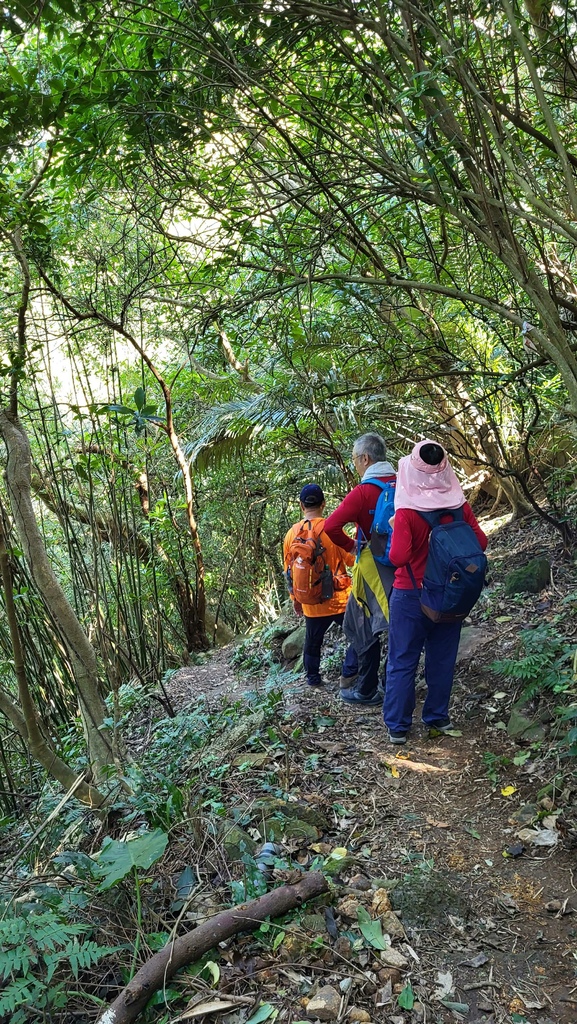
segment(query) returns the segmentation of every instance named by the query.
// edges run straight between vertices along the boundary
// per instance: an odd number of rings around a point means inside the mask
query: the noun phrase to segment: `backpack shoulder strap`
[[[441,511],[436,511],[426,512],[418,510],[414,510],[428,525],[431,530],[440,523]]]
[[[385,482],[377,478],[369,478],[369,479],[361,481],[364,484],[372,484],[377,486],[383,491],[387,490],[391,486],[395,486],[395,481],[391,481]]]
[[[431,529],[440,524],[441,517],[446,516],[450,516],[454,522],[463,521],[464,519],[463,506],[453,509],[440,509],[427,512],[416,510],[418,515],[427,522]]]
[[[315,528],[310,520],[303,520],[303,522],[308,524],[310,531],[311,536],[324,548],[322,543],[321,538],[324,532],[324,527],[326,520],[325,518],[322,518],[320,522],[320,528],[318,524]],[[328,536],[326,539],[329,540]]]

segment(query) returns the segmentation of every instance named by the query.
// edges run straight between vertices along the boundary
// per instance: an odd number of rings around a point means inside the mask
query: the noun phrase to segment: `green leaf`
[[[134,399],[135,405],[138,411],[140,411],[144,409],[146,402],[146,398],[145,391],[142,387],[138,387],[134,393]]]
[[[465,826],[465,831],[469,833],[471,836],[477,840],[481,840],[481,837],[478,831],[474,828]]]
[[[145,934],[146,942],[151,950],[157,951],[163,948],[170,939],[170,934],[167,932],[151,932]]]
[[[105,407],[107,412],[117,412],[123,414],[130,415],[134,415],[134,409],[118,404],[110,404]]]
[[[388,947],[389,943],[385,941],[380,920],[372,920],[365,907],[359,906],[357,912],[357,916],[360,929],[367,942],[373,947],[380,950],[384,950]]]
[[[404,1009],[410,1010],[413,1008],[415,1000],[414,996],[414,992],[410,983],[407,983],[399,994],[397,1000],[399,1006]]]
[[[54,1],[58,7],[73,18],[77,18],[78,14],[78,11],[74,3],[71,2],[71,0],[54,0]]]
[[[168,843],[168,835],[159,829],[128,841],[117,841],[106,837],[98,863],[98,873],[103,875],[99,888],[105,890],[124,878],[133,869],[147,869],[161,857]]]
[[[244,1024],[258,1024],[270,1018],[274,1015],[273,1019],[275,1019],[278,1014],[278,1010],[273,1007],[273,1005],[269,1003],[262,1004],[249,1019]]]
[[[190,866],[186,866],[181,873],[175,883],[178,897],[182,901],[187,898],[198,884],[198,880],[196,874]]]
[[[430,739],[436,738],[444,736],[449,736],[455,738],[463,736],[462,731],[455,729],[450,729],[440,730],[432,726],[429,730],[428,735]]]
[[[7,68],[8,74],[16,84],[22,87],[25,87],[25,80],[23,76],[19,70],[15,67],[13,65],[9,64]]]
[[[217,963],[212,960],[208,960],[205,965],[205,971],[209,974],[212,979],[213,985],[217,986],[220,979],[220,969]]]

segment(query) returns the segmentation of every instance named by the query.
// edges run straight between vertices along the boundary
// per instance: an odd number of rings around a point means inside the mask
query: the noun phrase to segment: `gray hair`
[[[357,439],[353,446],[353,452],[354,456],[367,455],[373,462],[386,461],[387,449],[386,443],[383,437],[376,433],[366,433]]]

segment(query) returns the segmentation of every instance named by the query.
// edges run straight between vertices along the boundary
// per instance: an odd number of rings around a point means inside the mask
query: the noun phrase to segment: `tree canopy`
[[[5,523],[17,589],[25,578],[41,652],[61,682],[51,695],[54,716],[64,715],[67,691],[78,693],[93,762],[104,765],[121,756],[103,730],[106,691],[131,674],[151,678],[211,641],[220,617],[235,629],[279,606],[279,541],[290,517],[286,502],[312,474],[337,498],[353,483],[349,444],[365,428],[383,431],[397,456],[418,436],[437,436],[456,460],[467,493],[521,514],[531,509],[557,529],[567,550],[575,543],[574,450],[577,410],[577,297],[574,281],[577,155],[572,152],[575,105],[574,12],[545,3],[446,4],[358,2],[324,3],[131,2],[111,6],[55,0],[42,5],[12,4],[2,12],[0,163],[3,352],[0,429],[6,448]],[[17,705],[42,684],[47,665],[31,663]],[[1,705],[24,735],[18,706]]]

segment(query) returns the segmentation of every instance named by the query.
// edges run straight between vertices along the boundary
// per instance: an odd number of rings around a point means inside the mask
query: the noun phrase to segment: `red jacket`
[[[418,587],[422,585],[429,547],[430,527],[417,511],[406,509],[399,509],[395,512],[393,533],[389,555],[390,561],[397,567],[395,575],[394,589],[413,589],[413,583],[406,567],[409,563]],[[472,527],[483,551],[486,549],[488,542],[475,517],[469,504],[465,503],[463,507],[464,520]],[[451,516],[441,516],[441,522],[451,522]]]
[[[343,526],[352,523],[357,525],[357,537],[360,529],[366,539],[370,538],[374,513],[381,490],[377,485],[360,483],[347,495],[337,508],[325,521],[324,531],[335,544],[349,552],[355,548],[355,540],[343,533]],[[385,482],[395,481],[395,475],[384,477],[380,476],[376,478]]]

